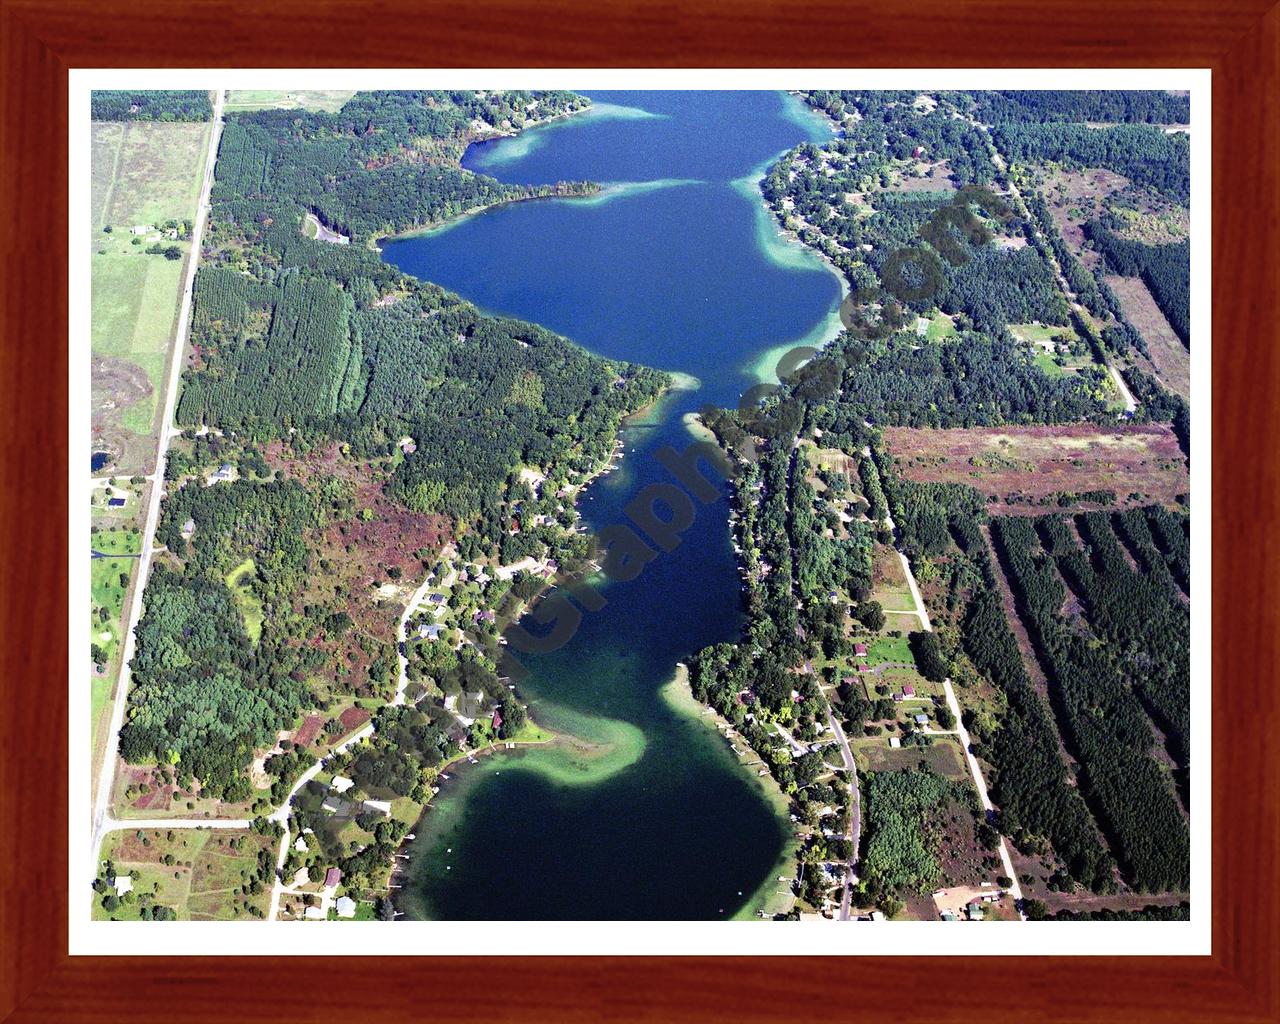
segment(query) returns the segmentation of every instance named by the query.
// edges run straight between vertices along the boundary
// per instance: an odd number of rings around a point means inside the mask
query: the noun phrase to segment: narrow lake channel
[[[663,444],[682,450],[693,440],[683,418],[708,402],[729,406],[756,381],[755,366],[766,352],[822,337],[831,327],[841,295],[840,280],[813,252],[779,235],[754,184],[775,156],[798,143],[830,138],[827,126],[792,97],[773,92],[591,93],[594,111],[469,149],[464,166],[511,183],[590,179],[607,185],[601,195],[585,199],[547,199],[496,208],[427,234],[385,243],[383,257],[409,273],[451,289],[488,311],[536,321],[597,353],[695,376],[700,388],[673,392],[623,431],[624,460],[585,491],[578,507],[589,529],[627,521],[622,506],[649,482],[672,479],[653,454]],[[772,893],[790,833],[785,811],[671,684],[677,663],[707,644],[737,639],[741,619],[739,583],[723,497],[699,512],[677,549],[654,560],[634,581],[606,586],[604,609],[586,613],[574,639],[555,653],[520,658],[532,673],[522,687],[536,721],[585,744],[507,752],[451,773],[417,830],[396,902],[408,916],[435,919],[714,919],[751,915]]]

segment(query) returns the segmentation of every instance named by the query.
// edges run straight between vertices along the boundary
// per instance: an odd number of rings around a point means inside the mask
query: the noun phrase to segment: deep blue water
[[[91,471],[97,472],[104,468],[110,460],[110,453],[98,451],[91,454]]]
[[[681,418],[708,402],[731,405],[754,380],[747,368],[764,351],[805,337],[831,315],[841,296],[837,278],[801,248],[781,244],[762,216],[759,195],[740,183],[789,146],[824,136],[825,127],[780,93],[591,93],[595,103],[642,109],[657,117],[614,116],[610,111],[564,120],[516,138],[472,146],[464,165],[505,181],[531,183],[576,179],[630,183],[693,179],[693,183],[611,189],[603,200],[545,199],[490,210],[434,233],[385,243],[383,256],[411,274],[454,290],[487,310],[536,321],[599,353],[694,375],[702,387],[669,395],[648,418],[625,427],[622,467],[589,487],[579,507],[590,528],[627,521],[621,507],[647,483],[671,478],[652,453],[663,444],[682,450],[693,440]],[[643,755],[608,778],[568,783],[540,752],[501,757],[473,770],[465,785],[445,784],[412,848],[411,897],[400,900],[412,913],[451,919],[692,919],[728,917],[771,875],[786,840],[787,826],[713,732],[659,696],[678,662],[706,644],[736,640],[741,622],[739,581],[727,527],[727,500],[702,507],[679,547],[655,560],[632,582],[608,585],[604,609],[587,613],[573,640],[555,653],[522,657],[532,674],[522,687],[539,722],[592,739],[616,737],[618,721],[643,735]]]

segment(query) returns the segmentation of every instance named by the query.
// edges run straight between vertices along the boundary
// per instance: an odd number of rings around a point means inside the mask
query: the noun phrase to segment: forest
[[[500,202],[553,194],[585,194],[598,188],[586,181],[546,186],[510,185],[464,170],[457,164],[468,142],[483,135],[473,124],[478,118],[492,130],[499,125],[532,122],[529,104],[536,99],[536,119],[586,107],[583,98],[560,92],[490,94],[488,99],[461,94],[426,91],[358,93],[338,112],[274,110],[229,115],[220,146],[214,202],[253,201],[261,204],[299,207],[312,213],[327,227],[362,243],[376,236],[437,224],[461,213]]]
[[[1190,348],[1190,241],[1150,245],[1122,238],[1111,229],[1117,226],[1101,219],[1084,224],[1084,233],[1105,258],[1108,269],[1119,276],[1139,276],[1146,283],[1154,299],[1183,343]]]
[[[975,117],[987,124],[1012,123],[1024,124],[1058,122],[1188,124],[1190,120],[1190,97],[1159,90],[1067,90],[977,90],[962,94],[962,101],[970,106]]]
[[[948,604],[934,611],[959,625],[959,646],[978,672],[1000,689],[1005,710],[996,720],[964,713],[978,753],[996,769],[991,781],[993,801],[1000,807],[999,827],[1021,850],[1034,852],[1047,842],[1063,867],[1051,884],[1061,888],[1074,881],[1097,891],[1110,891],[1113,862],[1077,789],[1072,785],[1057,748],[1057,730],[1050,712],[1033,687],[1003,609],[992,562],[980,526],[987,519],[980,493],[960,484],[922,484],[900,478],[886,466],[885,479],[890,489],[893,514],[900,528],[900,545],[914,562],[926,559],[947,576]]]
[[[344,470],[408,513],[446,516],[463,559],[512,552],[511,509],[523,502],[552,521],[521,534],[524,552],[579,565],[586,557],[586,539],[566,535],[555,490],[592,472],[607,458],[622,417],[652,401],[669,382],[666,373],[599,358],[536,325],[489,317],[441,288],[407,278],[365,244],[335,245],[304,237],[302,220],[309,211],[366,242],[375,231],[406,228],[484,203],[527,195],[461,170],[456,161],[484,124],[505,130],[586,105],[568,92],[358,94],[337,114],[278,111],[231,115],[220,151],[206,247],[196,280],[191,327],[194,358],[184,373],[175,417],[184,430],[165,467],[168,486],[156,538],[169,552],[148,585],[121,752],[129,762],[171,764],[180,783],[234,803],[254,795],[245,770],[252,756],[309,708],[325,710],[332,694],[311,689],[316,678],[342,691],[384,695],[393,684],[394,648],[379,634],[359,633],[336,668],[319,664],[334,654],[316,640],[351,629],[355,607],[304,598],[333,547],[316,563],[317,537],[337,515],[340,536],[350,536],[356,486],[350,479],[294,479],[278,466],[324,449],[339,453]],[[370,784],[404,795],[415,788],[421,768],[458,749],[445,732],[452,718],[429,702],[420,713],[403,708],[382,724],[395,739],[353,767]],[[495,678],[496,637],[478,630],[476,640],[438,665],[441,685],[492,692],[515,729],[524,709]],[[300,751],[271,758],[272,792],[284,792],[306,763]],[[538,499],[517,475],[523,466],[545,472],[552,491]],[[225,461],[241,478],[212,484],[204,476]],[[350,540],[336,555],[360,558]],[[354,595],[339,587],[338,603]]]
[[[93,90],[90,102],[91,119],[95,121],[179,121],[194,122],[211,120],[213,111],[209,90],[137,90],[131,91]]]
[[[1161,128],[1143,124],[1120,124],[1102,128],[1091,128],[1084,124],[1011,122],[994,125],[992,132],[996,145],[1010,162],[1019,164],[1053,161],[1072,169],[1091,167],[1106,168],[1124,175],[1136,184],[1150,186],[1184,204],[1190,200],[1190,142],[1184,133],[1165,133]]]
[[[1189,833],[1174,796],[1174,783],[1149,753],[1157,742],[1141,693],[1171,729],[1186,728],[1187,626],[1163,618],[1164,633],[1154,637],[1143,628],[1142,617],[1159,614],[1163,605],[1176,602],[1159,575],[1135,572],[1121,555],[1105,513],[1082,516],[1077,526],[1091,556],[1085,557],[1064,520],[1053,515],[1034,520],[1010,516],[994,522],[992,534],[1023,618],[1050,675],[1069,734],[1065,738],[1081,760],[1081,791],[1095,808],[1127,877],[1138,891],[1179,891],[1189,882]],[[1064,577],[1085,604],[1088,621],[1104,645],[1062,618],[1059,611],[1067,597]],[[1135,674],[1155,672],[1155,680],[1135,689]],[[1186,753],[1176,731],[1171,737],[1180,756]]]

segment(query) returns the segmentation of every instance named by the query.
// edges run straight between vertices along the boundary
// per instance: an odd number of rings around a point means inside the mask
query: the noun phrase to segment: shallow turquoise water
[[[648,483],[672,479],[652,453],[664,444],[683,450],[692,440],[681,418],[706,403],[731,404],[756,380],[751,369],[762,353],[813,336],[832,316],[841,295],[837,277],[805,249],[780,240],[754,190],[742,183],[792,144],[825,137],[826,128],[789,97],[776,93],[592,93],[599,110],[504,140],[472,146],[464,165],[513,183],[589,179],[612,184],[600,198],[533,201],[495,209],[433,233],[384,244],[384,257],[420,278],[438,282],[489,310],[539,322],[600,353],[691,374],[702,382],[699,391],[674,393],[622,435],[626,453],[620,469],[591,485],[579,508],[592,529],[627,521],[621,507]],[[679,661],[706,644],[737,638],[740,594],[723,497],[703,506],[673,552],[660,554],[635,581],[606,586],[604,609],[587,612],[571,641],[555,653],[521,657],[532,674],[523,686],[539,722],[613,746],[613,756],[576,758],[567,751],[531,751],[494,758],[447,784],[421,825],[400,902],[413,915],[455,919],[700,919],[732,916],[773,874],[788,828],[714,732],[660,695]]]

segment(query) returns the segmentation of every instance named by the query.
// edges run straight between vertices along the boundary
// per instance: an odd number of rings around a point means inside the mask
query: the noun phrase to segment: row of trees
[[[1114,845],[1120,862],[1136,888],[1146,891],[1182,890],[1189,882],[1189,835],[1167,778],[1149,752],[1156,743],[1150,722],[1124,671],[1116,648],[1100,645],[1058,614],[1067,595],[1058,568],[1064,568],[1082,589],[1094,623],[1103,622],[1114,631],[1123,628],[1119,611],[1102,602],[1133,603],[1133,617],[1149,610],[1150,602],[1138,599],[1140,580],[1114,552],[1093,551],[1101,565],[1092,578],[1073,551],[1077,546],[1060,518],[1047,517],[1034,521],[1020,517],[1006,517],[995,522],[992,532],[1023,618],[1049,674],[1071,742],[1082,764],[1081,785]],[[1097,531],[1086,535],[1096,540],[1102,535]],[[1177,638],[1164,637],[1165,648]]]
[[[203,90],[94,90],[91,94],[91,119],[97,121],[209,121],[212,117],[212,104],[209,91]]]

